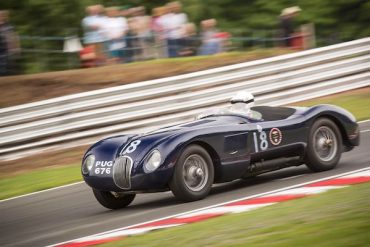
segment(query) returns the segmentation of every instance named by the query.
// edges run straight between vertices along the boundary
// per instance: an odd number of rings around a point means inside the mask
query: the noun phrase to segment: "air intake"
[[[113,169],[113,178],[114,182],[119,188],[124,189],[130,189],[131,187],[130,181],[130,177],[133,161],[132,163],[132,159],[126,156],[121,156],[123,157],[118,157],[115,161],[115,163]]]

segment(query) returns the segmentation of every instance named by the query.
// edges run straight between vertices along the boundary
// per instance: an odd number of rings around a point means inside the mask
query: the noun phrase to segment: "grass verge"
[[[365,88],[359,89],[328,96],[310,100],[292,104],[298,106],[311,106],[319,104],[331,104],[336,105],[348,110],[355,116],[358,121],[368,119],[370,119],[370,86]]]
[[[33,192],[51,188],[58,186],[67,184],[82,180],[81,179],[80,170],[80,165],[73,165],[62,167],[50,167],[36,170],[31,172],[9,177],[3,178],[0,181],[0,199],[3,199],[15,196]]]
[[[275,247],[298,246],[319,246],[323,247],[330,246],[367,246],[370,242],[370,183],[366,183],[339,190],[334,190],[323,194],[273,205],[250,212],[224,216],[206,221],[154,232],[139,236],[134,236],[118,241],[103,245],[104,247],[117,246],[172,246],[175,242],[177,247],[186,246],[271,246]]]
[[[62,150],[57,152],[42,154],[33,157],[29,157],[12,161],[1,162],[0,167],[0,198],[3,199],[9,197],[23,194],[62,185],[81,180],[80,167],[81,158],[87,147],[80,147],[67,150]],[[370,113],[369,109],[370,101],[370,87],[360,89],[302,102],[292,104],[294,105],[307,106],[326,103],[338,105],[350,111],[356,116],[357,120],[370,119]],[[49,169],[50,164],[61,167],[54,170]],[[31,181],[30,185],[25,185],[23,180]],[[50,174],[54,174],[52,179],[49,178]],[[5,181],[9,181],[9,185]],[[75,164],[74,166],[70,164]]]

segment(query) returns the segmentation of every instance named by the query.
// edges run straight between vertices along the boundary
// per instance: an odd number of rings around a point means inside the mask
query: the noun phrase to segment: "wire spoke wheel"
[[[317,129],[314,133],[314,143],[315,141],[314,148],[316,153],[321,160],[325,161],[329,161],[334,158],[337,152],[338,148],[338,141],[335,134],[332,129],[326,126],[321,126],[321,127]]]
[[[179,157],[176,163],[173,176],[169,184],[169,186],[175,197],[179,199],[184,202],[188,202],[193,201],[200,200],[206,197],[209,193],[211,189],[214,179],[214,168],[212,159],[208,152],[204,148],[199,145],[193,144],[186,147]]]
[[[337,165],[340,159],[342,151],[342,140],[341,133],[337,125],[331,120],[327,118],[318,118],[312,125],[309,134],[306,153],[305,158],[305,162],[308,167],[312,170],[316,172],[324,171],[332,169]]]
[[[197,154],[193,154],[188,157],[185,161],[183,168],[183,175],[185,183],[188,189],[192,190],[193,191],[198,191],[202,190],[207,183],[209,174],[208,173],[208,168],[206,162],[201,156]]]

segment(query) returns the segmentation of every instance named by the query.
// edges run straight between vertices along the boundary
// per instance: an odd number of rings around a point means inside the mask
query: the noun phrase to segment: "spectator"
[[[151,28],[152,18],[151,16],[146,14],[146,10],[144,6],[139,6],[141,7],[138,7],[139,25],[139,30],[138,34],[140,38],[140,44],[143,50],[143,59],[145,60],[150,59],[155,57],[154,52],[153,46],[154,44],[154,39],[153,37]]]
[[[231,34],[228,32],[217,32],[215,36],[218,40],[219,38],[220,48],[220,52],[226,52],[231,44],[230,37],[231,39]]]
[[[292,37],[294,34],[295,30],[294,23],[293,21],[296,16],[301,10],[298,6],[294,6],[292,7],[286,8],[282,10],[280,17],[280,29],[282,40],[282,45],[286,47],[291,47],[292,45]]]
[[[191,56],[196,55],[197,50],[199,46],[199,39],[197,35],[196,27],[194,23],[188,23],[183,26],[182,30],[184,38],[182,43],[181,46],[182,47],[178,54],[181,56]]]
[[[201,22],[202,32],[201,36],[202,42],[199,52],[200,55],[210,55],[218,53],[221,51],[221,41],[217,36],[218,32],[216,28],[217,22],[215,19],[207,19],[209,20],[204,20]]]
[[[91,68],[96,66],[96,54],[93,46],[91,45],[87,45],[89,46],[85,46],[79,53],[81,65],[82,68]]]
[[[138,47],[136,55],[137,55],[136,60],[143,60],[148,59],[154,56],[153,54],[152,47],[152,43],[151,28],[150,30],[151,24],[151,17],[145,14],[145,7],[142,6],[134,8],[133,13],[132,21],[133,21],[132,26],[134,30],[133,30],[137,38],[138,43]]]
[[[126,19],[120,15],[120,10],[116,7],[111,7],[106,9],[107,16],[109,17],[105,23],[106,27],[106,34],[109,39],[107,49],[108,47],[110,57],[109,62],[112,63],[118,63],[123,61],[123,50],[126,45],[124,37],[128,29],[128,25]]]
[[[8,11],[2,10],[0,13],[0,76],[10,75],[16,73],[16,60],[20,53],[20,45],[19,38],[13,27],[8,20],[8,15],[9,15]]]
[[[179,52],[181,49],[181,43],[183,38],[181,30],[183,25],[187,23],[188,19],[186,14],[181,12],[183,6],[178,2],[172,2],[167,4],[168,12],[161,20],[162,25],[164,28],[166,35],[167,44],[168,48],[168,53],[169,57],[177,57]]]
[[[92,46],[96,55],[97,65],[105,64],[105,58],[104,52],[105,50],[104,43],[107,39],[104,33],[104,26],[106,22],[106,18],[102,14],[102,5],[95,5],[93,6],[89,6],[86,8],[87,16],[82,20],[82,24],[84,31],[84,43],[89,46]]]
[[[167,57],[167,47],[165,43],[166,42],[165,37],[165,32],[162,19],[163,19],[167,11],[167,7],[165,6],[161,6],[163,7],[158,7],[153,9],[152,12],[152,17],[151,28],[154,38],[155,47],[156,53],[156,58],[162,58]]]
[[[137,56],[136,54],[139,52],[138,47],[139,43],[136,35],[134,31],[135,29],[135,22],[132,18],[128,18],[128,31],[125,38],[126,44],[126,49],[124,49],[125,62],[129,63],[134,61]],[[128,13],[131,14],[131,10],[129,10]]]

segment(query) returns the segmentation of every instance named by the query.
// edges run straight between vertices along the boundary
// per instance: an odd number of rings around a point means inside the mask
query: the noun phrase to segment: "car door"
[[[292,152],[292,149],[299,148],[304,148],[306,142],[307,134],[307,129],[304,123],[298,119],[292,119],[288,120],[286,119],[284,120],[272,121],[258,122],[249,124],[249,138],[250,142],[249,149],[251,156],[264,158],[262,154],[266,154],[267,158],[268,158],[270,152],[277,153],[272,156],[279,156],[279,150],[282,157],[283,156],[290,156],[289,152]],[[291,155],[295,155],[294,151]]]

